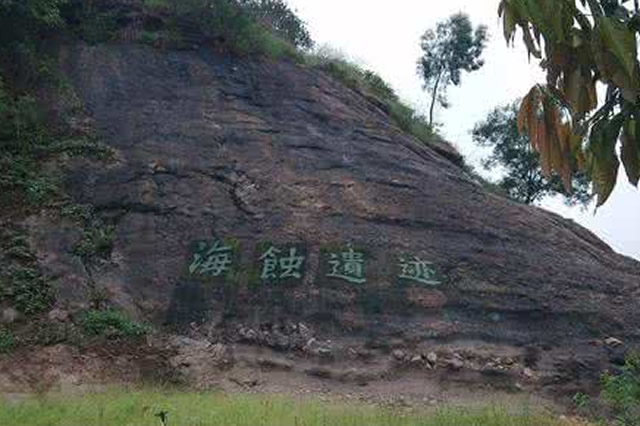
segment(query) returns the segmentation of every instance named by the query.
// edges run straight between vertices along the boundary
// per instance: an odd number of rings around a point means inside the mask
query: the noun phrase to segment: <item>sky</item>
[[[477,72],[463,75],[461,86],[448,89],[450,109],[437,111],[436,120],[442,124],[440,133],[461,151],[469,163],[481,172],[480,160],[487,155],[487,149],[478,147],[472,140],[471,131],[476,123],[483,120],[491,110],[525,95],[535,83],[545,81],[535,59],[530,62],[524,47],[517,37],[515,47],[507,47],[497,13],[499,0],[396,0],[392,2],[365,0],[288,0],[289,4],[307,24],[313,38],[319,46],[330,46],[357,63],[378,73],[394,88],[404,101],[423,112],[428,111],[429,97],[422,89],[422,83],[416,72],[416,63],[420,55],[420,36],[439,22],[460,11],[469,14],[474,25],[483,24],[487,26],[491,37],[484,54],[485,66]],[[546,199],[541,206],[579,223],[592,231],[617,251],[640,260],[640,191],[630,185],[621,169],[617,187],[607,204],[596,211],[594,206],[587,209],[565,206],[560,198]]]

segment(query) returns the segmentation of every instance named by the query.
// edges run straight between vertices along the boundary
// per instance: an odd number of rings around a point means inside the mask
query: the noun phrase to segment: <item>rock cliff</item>
[[[247,355],[247,364],[279,371],[301,370],[311,376],[364,384],[386,377],[395,369],[417,369],[432,378],[538,387],[550,385],[566,390],[597,381],[599,374],[640,341],[640,263],[615,253],[592,233],[558,216],[536,208],[519,205],[487,192],[456,163],[443,147],[425,145],[396,128],[377,103],[316,70],[288,62],[231,58],[209,50],[165,51],[124,44],[89,46],[78,44],[63,48],[59,63],[86,110],[85,121],[116,154],[107,166],[76,159],[64,164],[64,181],[77,204],[90,204],[113,232],[113,246],[99,261],[83,262],[72,249],[80,237],[71,224],[39,214],[25,220],[30,243],[46,276],[55,280],[58,308],[72,313],[88,308],[96,288],[113,305],[163,331],[186,336],[161,344],[174,349],[172,365],[232,370],[239,356],[263,347],[272,354],[289,354],[288,361]],[[208,374],[190,370],[199,380]]]

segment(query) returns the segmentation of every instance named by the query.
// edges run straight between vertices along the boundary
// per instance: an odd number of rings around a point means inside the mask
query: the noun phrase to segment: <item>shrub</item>
[[[19,44],[43,31],[62,25],[62,20],[60,14],[60,6],[65,0],[4,0],[0,2],[0,27],[4,29],[0,34],[0,48],[9,47],[13,44]]]
[[[287,41],[297,48],[306,49],[312,48],[314,43],[306,27],[306,25],[287,5],[283,0],[240,0],[240,4],[248,13],[253,19],[260,23],[273,32],[282,39]]]
[[[3,255],[0,261],[0,302],[5,300],[19,311],[27,315],[35,314],[45,311],[50,308],[55,299],[55,293],[48,281],[39,270],[36,261],[36,257],[30,249],[26,236],[23,231],[9,228],[0,229],[0,251]]]
[[[13,335],[9,332],[2,330],[0,330],[0,353],[4,353],[8,352],[13,348],[15,344],[15,340]]]
[[[148,326],[131,321],[126,315],[121,312],[110,309],[105,310],[94,310],[86,312],[80,320],[80,324],[83,330],[89,334],[100,336],[115,337],[128,337],[141,336],[146,334],[151,330]]]
[[[42,128],[42,118],[38,107],[34,98],[28,95],[19,96],[15,97],[10,95],[4,87],[2,80],[0,80],[0,149],[10,151],[15,153],[23,151],[27,148],[42,143],[44,132]]]
[[[57,182],[43,174],[38,165],[39,156],[38,152],[51,141],[47,136],[42,115],[34,98],[28,95],[18,96],[11,96],[3,86],[3,82],[0,78],[0,194],[9,192],[11,190],[19,190],[29,204],[36,205],[42,204],[58,192]]]
[[[94,44],[106,42],[115,39],[118,30],[126,25],[129,20],[128,16],[130,11],[126,5],[119,5],[117,1],[103,1],[67,0],[64,4],[60,6],[60,12],[66,24],[67,29],[75,36],[90,44]]]
[[[10,299],[17,310],[27,315],[40,313],[51,307],[55,298],[53,290],[44,276],[36,269],[30,266],[23,266],[13,265],[7,268],[7,272],[0,279],[6,283],[2,285],[4,296]]]
[[[602,378],[602,397],[604,402],[608,404],[613,412],[617,423],[622,426],[636,426],[640,425],[640,358],[637,354],[628,357],[619,374],[613,375],[609,373],[605,373]]]
[[[277,31],[270,32],[264,25],[260,25],[247,10],[239,6],[238,2],[231,0],[215,0],[210,3],[204,2],[205,8],[196,6],[184,14],[187,16],[197,10],[198,15],[196,19],[200,29],[208,38],[221,42],[237,54],[264,54],[271,57],[281,57],[296,50],[293,46],[286,47],[286,42],[276,36]]]
[[[219,45],[236,54],[243,55],[262,55],[275,58],[300,56],[295,48],[309,48],[312,42],[304,24],[281,0],[145,0],[145,6],[150,10],[163,11],[168,18],[165,23],[166,28],[177,33],[183,41],[176,44],[185,46],[206,41]],[[148,34],[143,37],[143,42],[150,43],[152,39]]]
[[[74,253],[86,260],[96,256],[98,257],[107,258],[110,256],[113,246],[115,232],[115,228],[111,226],[105,226],[93,219],[93,226],[86,228],[82,238],[78,244],[74,248]]]
[[[35,314],[45,311],[50,308],[55,299],[54,291],[47,280],[39,270],[36,261],[36,257],[31,251],[25,234],[21,230],[0,229],[0,251],[4,256],[4,261],[0,268],[0,301],[6,300],[19,311],[27,315]]]

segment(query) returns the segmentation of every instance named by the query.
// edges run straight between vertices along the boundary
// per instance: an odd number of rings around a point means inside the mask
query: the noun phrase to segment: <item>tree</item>
[[[540,165],[540,155],[532,148],[528,135],[519,133],[518,126],[518,102],[494,109],[483,122],[477,124],[473,131],[473,140],[482,146],[493,148],[491,155],[483,161],[484,168],[488,170],[500,165],[505,169],[505,175],[497,184],[510,199],[527,204],[532,204],[548,196],[558,194],[564,196],[567,204],[572,205],[581,204],[585,206],[592,200],[591,183],[587,175],[583,173],[574,173],[572,181],[571,192],[567,192],[559,176],[555,173],[549,178],[542,173]]]
[[[468,15],[461,13],[453,15],[445,21],[438,23],[435,30],[427,30],[421,38],[421,47],[424,55],[418,60],[418,72],[424,81],[424,86],[432,95],[429,119],[429,124],[433,125],[433,118],[435,105],[438,101],[442,107],[447,107],[446,97],[444,93],[449,85],[459,86],[461,82],[461,71],[473,72],[479,69],[485,64],[481,58],[487,39],[487,27],[479,26],[474,30]]]
[[[519,115],[519,129],[528,133],[533,146],[541,155],[541,161],[544,172],[548,176],[554,171],[562,177],[566,188],[570,188],[575,164],[592,178],[599,206],[606,202],[616,184],[620,161],[624,166],[631,185],[637,186],[640,179],[640,70],[636,38],[640,30],[640,16],[638,12],[638,1],[620,0],[500,0],[499,13],[503,19],[505,39],[511,44],[518,29],[522,32],[524,42],[530,54],[540,60],[540,64],[547,74],[547,84],[534,86],[523,100]],[[604,99],[598,100],[598,86],[606,87]]]

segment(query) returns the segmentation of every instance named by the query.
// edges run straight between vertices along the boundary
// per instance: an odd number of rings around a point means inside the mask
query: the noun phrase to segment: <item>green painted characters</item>
[[[307,259],[307,252],[305,244],[283,244],[261,243],[254,252],[253,265],[250,269],[248,281],[252,286],[260,283],[269,284],[282,284],[300,282],[304,278]],[[240,261],[238,246],[232,239],[214,239],[209,242],[203,241],[195,243],[188,268],[189,275],[200,278],[216,278],[226,281],[239,272],[234,266],[236,261]],[[322,251],[318,278],[332,279],[359,285],[367,283],[366,277],[368,252],[363,249],[355,248],[350,244],[340,248]],[[411,255],[402,255],[397,260],[395,277],[398,285],[409,282],[430,286],[438,286],[442,284],[434,264],[417,256]]]
[[[259,259],[261,263],[260,278],[263,281],[274,281],[292,279],[301,279],[304,274],[304,266],[306,258],[305,254],[295,246],[281,249],[273,245],[267,245],[267,247],[263,252]]]
[[[329,253],[329,258],[328,262],[330,269],[326,276],[332,278],[336,278],[355,284],[362,284],[366,283],[365,270],[365,255],[363,252],[354,250],[350,245],[347,249],[337,253]]]
[[[220,240],[214,240],[213,243],[201,242],[197,243],[197,247],[193,255],[191,263],[189,267],[189,271],[191,275],[195,275],[215,277],[223,276],[231,270],[233,262],[234,254],[233,247]]]
[[[411,257],[400,257],[398,264],[400,271],[398,278],[405,280],[412,281],[431,286],[436,286],[441,284],[437,277],[433,264],[418,257],[415,256]]]

